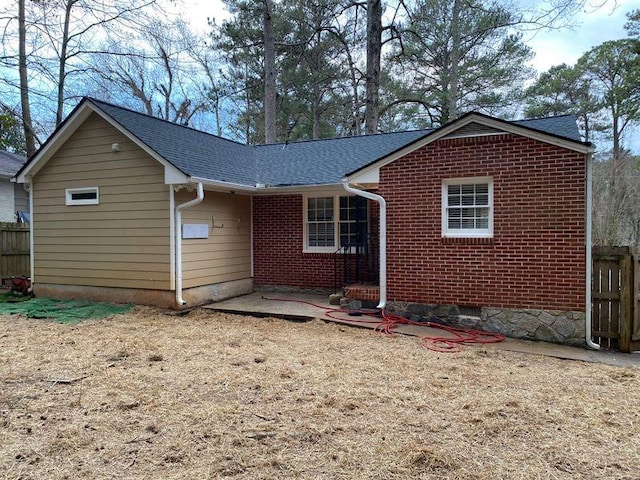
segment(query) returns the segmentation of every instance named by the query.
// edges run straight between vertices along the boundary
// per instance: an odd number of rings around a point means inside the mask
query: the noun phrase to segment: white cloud
[[[182,13],[196,31],[202,32],[210,30],[208,23],[208,19],[215,19],[218,24],[223,20],[230,17],[230,16],[221,0],[185,0],[182,6]]]
[[[539,71],[546,71],[552,66],[564,63],[571,65],[575,63],[581,55],[593,47],[607,41],[627,37],[624,27],[626,20],[626,13],[640,6],[637,0],[618,0],[614,5],[611,1],[597,9],[589,9],[581,14],[576,19],[577,27],[571,30],[561,30],[546,32],[539,32],[531,39],[524,40],[532,47],[536,55],[530,64]]]

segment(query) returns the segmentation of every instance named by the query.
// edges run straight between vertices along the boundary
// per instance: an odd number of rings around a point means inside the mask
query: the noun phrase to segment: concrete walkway
[[[296,321],[307,321],[317,318],[327,321],[373,329],[380,323],[378,319],[366,316],[350,316],[346,313],[337,314],[345,318],[337,319],[326,315],[328,310],[338,308],[329,304],[327,295],[284,292],[258,292],[206,305],[203,308],[221,312],[262,317],[273,317]],[[519,352],[550,356],[557,358],[601,363],[623,367],[640,367],[640,353],[629,354],[607,351],[596,351],[542,342],[537,342],[507,338],[504,342],[484,346]],[[402,325],[395,328],[394,332],[415,336],[433,335],[438,336],[454,336],[438,329],[408,325]]]

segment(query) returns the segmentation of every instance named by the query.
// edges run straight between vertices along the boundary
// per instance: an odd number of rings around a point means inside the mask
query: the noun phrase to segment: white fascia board
[[[338,192],[343,191],[342,183],[337,183],[335,184],[326,184],[304,185],[291,186],[269,187],[260,187],[254,192],[258,195],[301,194],[305,194],[319,192]]]
[[[253,193],[257,191],[257,187],[240,184],[229,182],[218,181],[199,177],[189,177],[186,182],[174,182],[177,183],[201,183],[208,189],[206,190],[225,192],[236,192],[240,191],[242,192]]]
[[[266,186],[250,186],[228,182],[223,182],[197,177],[189,177],[186,182],[180,182],[185,184],[202,183],[206,190],[224,192],[241,192],[254,195],[275,195],[298,194],[303,194],[319,192],[342,192],[343,188],[341,183],[331,184],[302,185],[292,186],[280,186],[276,187]]]
[[[51,157],[78,128],[94,110],[87,101],[82,107],[77,110],[64,126],[54,133],[44,146],[29,163],[25,169],[15,178],[17,183],[30,183],[30,179],[42,168]]]
[[[585,154],[591,153],[595,150],[593,146],[567,140],[509,123],[479,115],[472,114],[460,120],[443,127],[410,145],[395,152],[362,169],[347,177],[348,183],[379,183],[379,172],[381,168],[406,155],[442,138],[471,123],[477,123],[500,130],[503,132],[515,134]]]
[[[89,101],[88,104],[92,110],[130,140],[136,145],[161,164],[164,168],[165,185],[187,183],[189,177],[161,156],[147,145],[126,129],[116,122],[109,116],[96,107]]]
[[[31,178],[35,175],[92,113],[97,114],[149,155],[164,166],[165,184],[187,183],[189,177],[183,173],[170,163],[163,158],[132,134],[99,109],[89,100],[84,103],[66,122],[64,126],[53,135],[24,170],[15,180],[19,183],[29,183]]]
[[[541,142],[550,144],[584,154],[591,153],[595,150],[592,145],[588,145],[578,142],[565,139],[514,124],[490,118],[471,115],[468,121],[464,123],[465,125],[472,122],[480,123],[487,126],[502,130],[506,132],[530,138]],[[456,129],[460,127],[461,125],[457,125]]]

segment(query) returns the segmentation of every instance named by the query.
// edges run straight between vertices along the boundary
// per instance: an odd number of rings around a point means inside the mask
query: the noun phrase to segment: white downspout
[[[34,288],[35,278],[35,269],[34,234],[34,219],[33,196],[33,180],[34,179],[30,178],[28,183],[24,183],[23,186],[29,193],[29,206],[30,220],[29,224],[30,236],[29,240],[30,254],[30,285],[29,292],[32,293]]]
[[[182,297],[182,282],[183,278],[182,271],[182,210],[202,202],[204,198],[203,183],[197,183],[197,197],[175,207],[175,277],[175,296],[177,305],[180,306],[187,304]]]
[[[588,153],[586,160],[586,235],[585,243],[586,247],[586,288],[585,317],[585,336],[586,344],[589,348],[597,350],[601,347],[593,341],[591,336],[592,326],[592,268],[592,202],[593,180],[592,153]]]
[[[382,196],[354,188],[350,186],[347,179],[343,179],[343,186],[346,191],[354,194],[378,202],[380,207],[379,218],[380,225],[379,244],[379,277],[380,299],[377,308],[381,309],[385,308],[387,299],[386,262],[387,227],[386,222],[386,201]]]

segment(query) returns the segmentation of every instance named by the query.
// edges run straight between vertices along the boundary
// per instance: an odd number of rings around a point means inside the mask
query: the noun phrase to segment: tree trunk
[[[67,53],[69,38],[69,27],[71,12],[72,9],[77,0],[67,0],[65,4],[65,12],[63,30],[63,36],[61,42],[61,49],[60,53],[58,77],[56,115],[56,126],[58,126],[62,121],[64,110],[64,96],[66,73],[66,67]]]
[[[460,18],[460,0],[454,0],[452,12],[451,26],[450,28],[452,44],[450,60],[451,61],[450,70],[449,83],[447,91],[446,105],[447,113],[447,122],[455,120],[458,116],[457,102],[459,81],[460,43],[460,28],[459,24]]]
[[[273,11],[273,4],[271,0],[263,0],[264,6],[263,23],[264,33],[264,105],[265,143],[270,144],[275,143],[277,138],[276,119],[276,85],[275,62],[275,38],[272,15]]]
[[[25,0],[19,0],[18,6],[19,34],[19,71],[20,93],[22,116],[22,121],[26,145],[26,152],[29,157],[34,154],[36,150],[35,143],[35,136],[33,132],[32,122],[30,108],[29,92],[26,59],[26,37],[25,14]]]
[[[382,43],[382,5],[381,0],[367,0],[367,35],[366,80],[365,113],[365,133],[368,134],[376,133],[378,128],[379,114],[379,96],[381,55]]]

